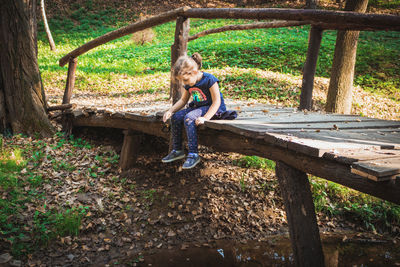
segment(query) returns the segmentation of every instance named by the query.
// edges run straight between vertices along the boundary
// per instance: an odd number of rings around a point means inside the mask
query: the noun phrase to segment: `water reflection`
[[[294,266],[293,254],[292,254],[290,241],[287,237],[277,236],[262,242],[249,241],[245,243],[238,243],[231,241],[216,241],[214,248],[204,247],[193,247],[186,250],[159,250],[156,254],[144,256],[144,262],[140,266],[210,266],[246,266],[250,267],[255,266]],[[400,250],[399,246],[390,241],[351,237],[340,235],[322,235],[323,247],[325,258],[325,263],[327,267],[347,266],[400,266]]]

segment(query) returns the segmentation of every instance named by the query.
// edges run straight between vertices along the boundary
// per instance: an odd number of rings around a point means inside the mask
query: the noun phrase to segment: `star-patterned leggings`
[[[182,137],[183,125],[185,126],[188,142],[188,147],[189,153],[198,153],[198,144],[197,131],[195,122],[197,118],[205,115],[208,110],[210,106],[201,106],[203,107],[192,108],[188,108],[181,110],[172,115],[171,121],[173,141],[173,149],[178,150],[182,150]]]

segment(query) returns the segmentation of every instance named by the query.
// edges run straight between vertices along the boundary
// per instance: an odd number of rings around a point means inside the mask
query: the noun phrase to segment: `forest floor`
[[[46,206],[41,205],[41,199],[37,199],[37,205],[31,204],[21,216],[25,218],[34,217],[36,212],[45,214],[55,208],[85,207],[79,228],[79,235],[70,234],[50,241],[47,246],[39,246],[36,251],[23,258],[22,265],[33,266],[147,266],[154,260],[152,254],[186,251],[194,248],[217,249],[220,241],[242,244],[249,242],[256,243],[258,247],[274,246],[276,236],[288,239],[288,227],[285,212],[273,166],[258,168],[254,166],[241,168],[237,162],[244,156],[233,153],[221,153],[205,147],[200,148],[202,163],[193,170],[184,171],[180,168],[183,161],[164,165],[159,161],[167,152],[167,145],[159,139],[148,137],[142,142],[143,147],[136,166],[128,171],[122,172],[118,167],[118,155],[121,149],[123,135],[118,131],[81,129],[74,132],[74,139],[65,139],[61,133],[46,139],[38,139],[15,136],[9,142],[9,146],[30,147],[44,146],[41,161],[28,163],[22,173],[36,172],[45,181],[41,191]],[[321,211],[317,216],[321,234],[340,234],[343,240],[351,237],[367,243],[382,242],[395,245],[400,242],[398,226],[393,226],[392,233],[367,229],[361,219],[348,218],[344,216],[329,216]],[[78,91],[72,100],[82,106],[95,105],[99,108],[109,108],[126,111],[149,99],[144,96],[138,99],[136,95],[121,98],[119,94],[95,97]],[[62,90],[56,90],[47,94],[55,102],[62,98]],[[88,146],[75,147],[79,137],[88,142]]]
[[[136,167],[123,173],[118,167],[118,157],[122,143],[122,133],[118,131],[93,131],[82,129],[75,132],[75,139],[68,139],[59,133],[49,138],[40,139],[18,136],[3,140],[5,147],[19,148],[27,151],[27,163],[21,171],[21,179],[28,179],[21,190],[37,194],[18,215],[10,215],[10,220],[16,218],[23,227],[25,235],[19,239],[23,242],[33,244],[34,250],[24,251],[20,257],[11,257],[10,245],[0,241],[0,266],[48,266],[160,266],[151,262],[152,254],[158,255],[162,252],[186,251],[194,248],[217,249],[222,240],[238,244],[252,243],[253,247],[265,246],[274,247],[276,237],[288,238],[288,228],[285,212],[273,166],[265,167],[241,167],[237,163],[244,156],[233,153],[220,153],[205,147],[200,148],[202,163],[193,170],[184,171],[180,168],[182,161],[163,165],[160,160],[167,152],[166,144],[158,139],[146,137]],[[122,74],[113,74],[110,86],[116,81],[127,85],[124,90],[103,93],[77,90],[71,101],[80,105],[126,111],[137,106],[131,103],[150,103],[154,101],[166,101],[168,91],[138,94],[129,84],[137,84],[136,80],[157,79],[168,89],[169,73],[156,76],[135,77]],[[396,248],[400,241],[398,224],[375,229],[367,226],[363,217],[332,216],[324,212],[318,212],[317,217],[321,235],[339,233],[341,241],[352,239],[361,242],[380,245],[384,243]],[[374,95],[355,87],[353,113],[385,119],[400,119],[400,104],[383,96]],[[154,14],[186,5],[188,1],[126,1],[122,6],[120,0],[92,1],[100,8],[114,5],[120,12]],[[72,231],[51,237],[49,232],[51,212],[61,210],[72,213],[77,211],[79,224],[74,226],[74,220],[62,222],[65,227],[78,228],[79,235]],[[301,84],[301,77],[275,72],[259,70],[256,75],[274,83],[283,83],[297,92]],[[316,110],[322,110],[329,80],[317,77],[314,97]],[[53,80],[45,82],[46,92],[50,105],[59,104],[64,91],[52,86]],[[232,1],[192,1],[189,5],[193,7],[237,7]],[[49,1],[49,14],[58,12],[71,13],[71,3],[59,0]],[[298,94],[294,94],[283,102],[272,99],[249,100],[295,107]],[[261,7],[277,7],[300,7],[298,1],[270,1]],[[223,81],[227,73],[238,72],[245,73],[247,69],[228,68],[209,70]],[[398,14],[399,10],[371,8],[371,12],[393,13]],[[321,1],[325,8],[339,9],[332,1]],[[0,191],[2,199],[7,199],[9,191]],[[227,98],[235,96],[235,92],[227,90]],[[400,258],[394,258],[393,265],[400,265]],[[73,4],[92,2],[77,0]],[[56,78],[65,82],[65,75]],[[384,252],[383,257],[395,257]],[[309,177],[312,184],[316,177]],[[287,266],[290,262],[280,264]]]
[[[62,207],[66,210],[72,207],[85,207],[87,211],[82,218],[78,236],[70,235],[56,238],[25,257],[21,263],[26,266],[148,266],[150,255],[166,251],[170,253],[195,248],[218,248],[218,242],[223,241],[242,244],[249,242],[264,246],[274,246],[274,238],[281,237],[288,238],[288,226],[277,180],[272,168],[243,168],[232,163],[242,157],[240,154],[216,152],[204,147],[200,148],[202,163],[193,170],[183,171],[180,167],[182,162],[163,164],[159,161],[166,151],[166,145],[154,138],[147,138],[143,145],[143,153],[139,158],[135,167],[125,172],[120,172],[116,155],[120,149],[123,134],[116,132],[104,132],[100,135],[94,131],[84,130],[81,135],[89,137],[91,146],[76,149],[73,142],[65,142],[61,134],[41,141],[47,143],[46,154],[39,167],[29,163],[24,172],[36,171],[46,181],[41,191],[45,200],[45,206],[30,204],[20,216],[26,219],[38,212],[43,215],[55,207]],[[366,230],[361,221],[357,222],[342,217],[328,216],[323,213],[318,213],[318,223],[321,234],[341,233],[341,241],[351,237],[366,243],[382,242],[396,246],[400,241],[399,235]],[[29,146],[37,144],[38,140],[15,136],[12,141],[13,145]],[[68,166],[61,166],[60,162],[67,162]],[[167,266],[162,264],[152,266]]]

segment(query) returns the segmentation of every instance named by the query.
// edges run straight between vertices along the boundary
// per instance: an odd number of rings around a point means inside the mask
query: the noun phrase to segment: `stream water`
[[[198,266],[294,266],[294,264],[290,241],[288,237],[277,236],[263,242],[259,242],[249,241],[245,243],[237,243],[230,241],[217,241],[215,245],[211,248],[205,247],[189,247],[186,249],[174,250],[162,249],[158,252],[152,255],[144,255],[144,262],[140,262],[140,266],[185,266],[185,267]],[[375,239],[344,235],[334,235],[322,235],[322,240],[326,267],[347,266],[400,266],[400,246],[391,240]]]

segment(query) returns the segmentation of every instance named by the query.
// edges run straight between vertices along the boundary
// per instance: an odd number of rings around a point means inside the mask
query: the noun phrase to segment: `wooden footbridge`
[[[318,176],[400,205],[400,121],[391,121],[348,115],[331,114],[319,112],[298,111],[293,108],[282,108],[258,104],[254,105],[231,105],[227,108],[239,110],[239,118],[231,121],[217,120],[206,121],[199,129],[199,144],[212,147],[219,151],[237,152],[246,155],[256,155],[277,161],[276,176],[279,181],[286,209],[295,261],[298,266],[324,266],[324,261],[321,243],[307,174]],[[293,23],[297,25],[312,24],[306,63],[304,73],[300,109],[310,109],[314,76],[320,41],[323,29],[384,30],[400,30],[400,17],[396,16],[319,10],[267,9],[199,9],[182,8],[137,22],[95,39],[74,50],[59,61],[62,66],[69,62],[67,83],[63,101],[65,105],[69,104],[74,85],[77,57],[93,48],[122,36],[177,19],[175,38],[171,53],[172,63],[181,55],[186,53],[188,40],[197,38],[203,34],[189,37],[189,18],[284,19],[288,22],[277,24],[271,23],[263,24],[262,28],[287,26]],[[157,111],[166,110],[167,106],[156,103],[150,107],[128,112],[117,112],[87,108],[64,111],[64,122],[65,130],[70,130],[74,127],[111,127],[125,130],[125,137],[121,155],[121,168],[128,168],[134,162],[140,143],[140,136],[144,133],[169,139],[169,134],[162,131],[163,124]],[[173,101],[179,99],[180,86],[174,79],[171,83]]]

